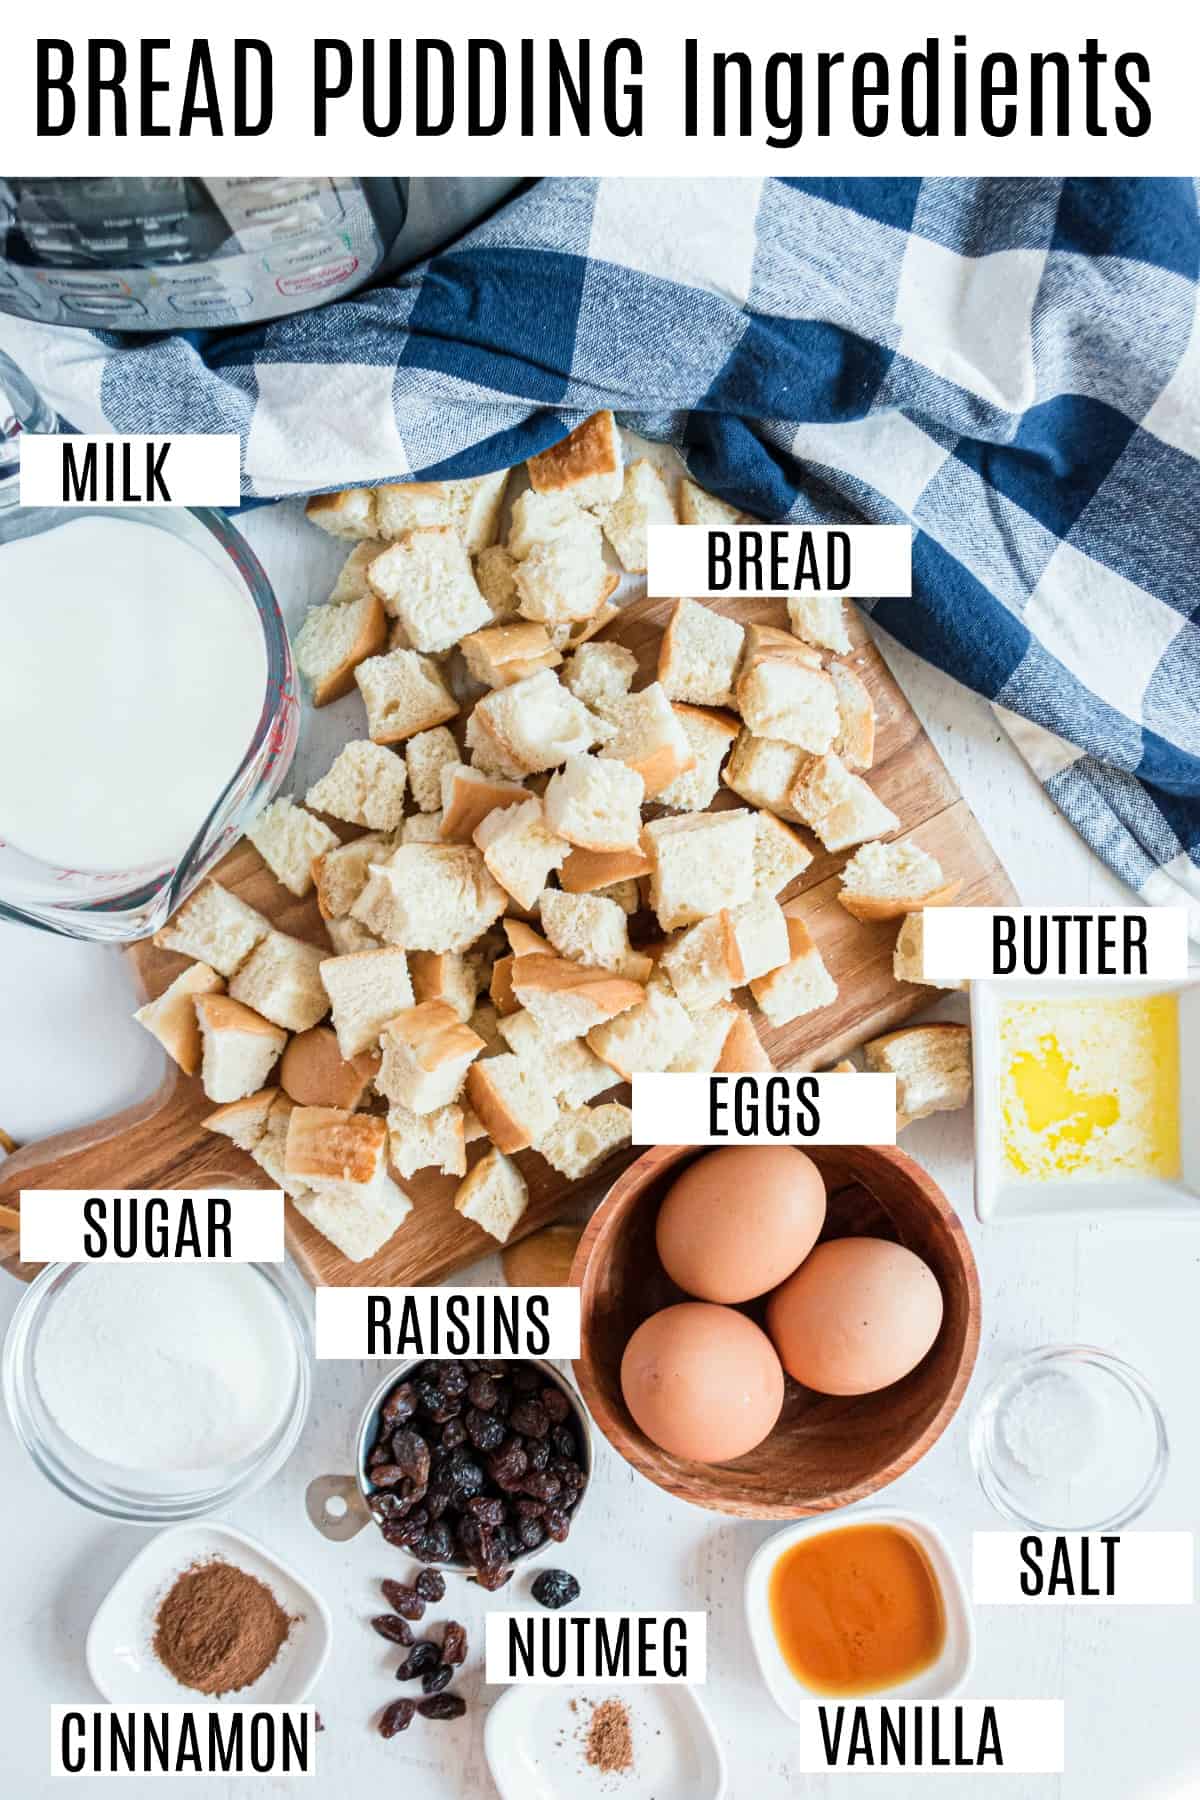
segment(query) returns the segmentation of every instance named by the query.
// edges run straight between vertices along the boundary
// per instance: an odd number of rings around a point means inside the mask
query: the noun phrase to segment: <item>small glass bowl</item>
[[[984,1393],[971,1425],[970,1453],[983,1493],[1000,1514],[1032,1530],[1051,1533],[1115,1531],[1127,1525],[1145,1510],[1161,1486],[1168,1465],[1169,1451],[1165,1422],[1151,1389],[1137,1370],[1105,1351],[1084,1344],[1037,1348],[1007,1365]]]
[[[288,1264],[246,1264],[269,1289],[294,1351],[294,1370],[289,1400],[274,1431],[251,1455],[217,1470],[177,1473],[125,1470],[89,1455],[60,1429],[44,1402],[36,1381],[36,1351],[40,1331],[65,1287],[91,1264],[51,1264],[33,1280],[13,1315],[4,1343],[2,1377],[5,1402],[15,1431],[41,1473],[69,1498],[99,1514],[149,1528],[203,1518],[262,1486],[280,1470],[296,1446],[307,1418],[312,1386],[312,1345],[309,1291]]]
[[[78,870],[56,867],[0,841],[0,915],[70,937],[113,943],[130,942],[154,933],[187,897],[279,788],[292,759],[299,732],[300,707],[287,633],[273,590],[253,550],[222,513],[206,508],[142,508],[96,507],[89,515],[132,518],[141,528],[161,530],[185,542],[234,579],[262,634],[266,668],[263,701],[257,724],[240,763],[212,804],[189,846],[169,866],[106,870]],[[0,512],[0,543],[41,534],[81,516],[75,507],[13,507]],[[170,745],[147,745],[147,755],[169,755]]]

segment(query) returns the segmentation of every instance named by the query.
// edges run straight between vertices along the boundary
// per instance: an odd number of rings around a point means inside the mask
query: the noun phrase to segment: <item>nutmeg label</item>
[[[637,1685],[677,1681],[701,1685],[706,1679],[706,1614],[701,1612],[550,1612],[540,1609],[533,1611],[489,1612],[486,1619],[485,1653],[487,1682],[498,1684],[516,1683],[582,1685],[598,1681],[614,1685]]]

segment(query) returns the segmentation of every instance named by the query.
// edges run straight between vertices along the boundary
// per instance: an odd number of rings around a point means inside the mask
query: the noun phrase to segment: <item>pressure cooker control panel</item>
[[[137,177],[121,179],[0,178],[0,310],[51,323],[137,331],[230,326],[283,315],[337,298],[357,288],[378,269],[403,221],[403,184],[392,183],[386,220],[357,180],[326,177],[214,179]]]

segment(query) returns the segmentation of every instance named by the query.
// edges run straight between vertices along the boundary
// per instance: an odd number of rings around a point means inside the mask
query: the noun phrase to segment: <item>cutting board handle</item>
[[[171,1068],[158,1090],[146,1099],[111,1117],[28,1144],[0,1162],[0,1202],[16,1208],[21,1188],[164,1191],[251,1184],[255,1165],[225,1137],[207,1132],[192,1141],[180,1129],[180,1110],[175,1101],[179,1083],[178,1071]],[[25,1281],[36,1275],[38,1266],[19,1262],[15,1233],[0,1234],[0,1264]],[[202,1095],[186,1096],[198,1115],[212,1109]]]

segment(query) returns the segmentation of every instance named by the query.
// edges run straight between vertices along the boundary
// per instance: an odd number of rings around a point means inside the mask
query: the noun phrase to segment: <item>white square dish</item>
[[[298,1574],[251,1537],[223,1524],[199,1523],[171,1527],[152,1538],[123,1571],[100,1606],[89,1630],[84,1653],[89,1673],[102,1698],[111,1704],[148,1705],[218,1698],[241,1704],[298,1704],[310,1694],[324,1667],[331,1643],[331,1619],[325,1603]],[[272,1664],[255,1683],[228,1695],[208,1697],[178,1683],[156,1656],[152,1647],[157,1609],[176,1577],[194,1564],[217,1557],[237,1566],[267,1585],[285,1612],[297,1621]]]
[[[706,1712],[692,1688],[678,1681],[644,1685],[584,1686],[517,1684],[507,1688],[488,1713],[484,1735],[485,1755],[501,1800],[573,1800],[590,1793],[605,1797],[619,1791],[630,1799],[650,1795],[656,1800],[721,1800],[726,1792],[726,1771],[721,1747]],[[614,1775],[586,1765],[583,1741],[587,1709],[616,1696],[623,1700],[631,1715],[634,1768]]]
[[[771,1620],[769,1599],[770,1575],[781,1554],[801,1540],[860,1525],[888,1524],[906,1533],[921,1547],[933,1572],[941,1598],[946,1628],[945,1642],[936,1663],[898,1687],[853,1697],[864,1701],[943,1699],[963,1686],[973,1666],[975,1649],[973,1618],[966,1588],[948,1543],[933,1526],[915,1516],[897,1510],[865,1508],[805,1521],[775,1534],[760,1546],[747,1568],[744,1593],[747,1624],[760,1673],[773,1699],[785,1715],[797,1721],[809,1705],[836,1701],[837,1697],[812,1691],[790,1669],[779,1646]]]
[[[1047,981],[1015,980],[971,982],[970,991],[975,1139],[975,1201],[977,1216],[984,1222],[1083,1218],[1200,1219],[1200,1113],[1183,1102],[1200,1076],[1200,981]],[[1134,999],[1166,994],[1178,995],[1181,1175],[1175,1181],[1131,1174],[1089,1180],[1069,1177],[1039,1182],[1015,1180],[1005,1172],[1002,1141],[1000,1020],[1002,1007],[1007,1001],[1096,999],[1111,994],[1113,998]]]

